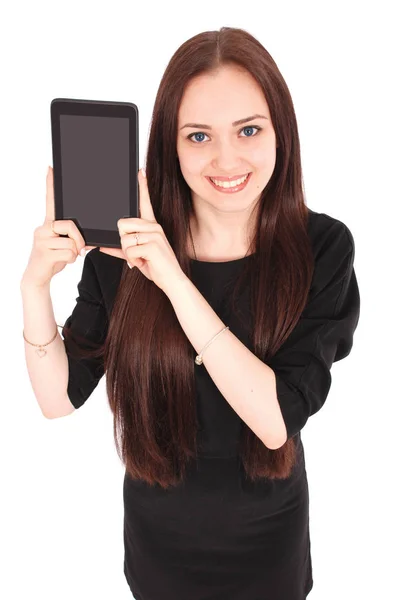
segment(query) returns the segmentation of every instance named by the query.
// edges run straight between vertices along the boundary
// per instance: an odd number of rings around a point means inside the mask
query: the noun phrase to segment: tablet
[[[57,98],[51,101],[51,121],[54,181],[55,220],[72,219],[85,240],[85,245],[121,248],[121,243],[117,222],[120,218],[139,217],[138,150],[138,108],[134,103]]]

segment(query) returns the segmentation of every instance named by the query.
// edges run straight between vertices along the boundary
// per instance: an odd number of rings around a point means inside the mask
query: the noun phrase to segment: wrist
[[[170,280],[168,285],[164,291],[171,301],[178,293],[178,297],[182,292],[183,289],[187,288],[189,284],[192,284],[191,280],[185,275],[183,271],[173,280]]]
[[[23,278],[20,283],[20,290],[22,294],[27,293],[48,293],[50,290],[50,282],[46,282],[45,284],[38,284],[27,278]]]

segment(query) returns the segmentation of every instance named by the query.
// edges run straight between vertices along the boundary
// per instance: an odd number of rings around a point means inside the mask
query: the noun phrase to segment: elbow
[[[274,432],[270,432],[267,443],[265,442],[266,447],[272,450],[276,450],[282,447],[286,442],[288,438],[287,430],[280,408],[279,411],[278,419],[279,423],[276,427]]]
[[[65,417],[68,416],[73,413],[76,409],[74,408],[70,411],[61,413],[51,414],[45,413],[42,411],[43,416],[48,420],[52,420]]]
[[[283,438],[281,436],[281,438],[273,440],[271,440],[267,443],[265,442],[266,447],[270,449],[271,450],[276,450],[282,447],[286,442],[287,441],[287,437]]]
[[[42,411],[43,416],[48,420],[52,420],[57,417],[54,415],[49,414]]]

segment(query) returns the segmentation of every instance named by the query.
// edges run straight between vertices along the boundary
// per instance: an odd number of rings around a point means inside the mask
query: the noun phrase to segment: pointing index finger
[[[146,176],[144,176],[142,169],[138,173],[138,177],[140,188],[139,192],[140,194],[139,203],[140,201],[140,217],[147,220],[151,221],[155,221],[155,217],[151,203],[148,189]]]

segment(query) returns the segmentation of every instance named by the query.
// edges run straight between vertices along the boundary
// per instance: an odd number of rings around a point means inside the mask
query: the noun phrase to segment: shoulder
[[[342,221],[324,213],[319,213],[309,210],[308,232],[310,236],[314,258],[314,270],[309,294],[308,305],[305,310],[305,316],[319,313],[323,310],[326,314],[333,314],[338,306],[342,296],[346,293],[352,276],[355,251],[354,239],[350,230]]]
[[[355,249],[355,244],[353,235],[349,228],[345,223],[338,219],[325,213],[319,213],[314,211],[308,207],[308,232],[311,242],[314,256],[316,261],[322,255],[328,255],[334,259],[336,258],[340,260],[349,255],[353,260]]]

